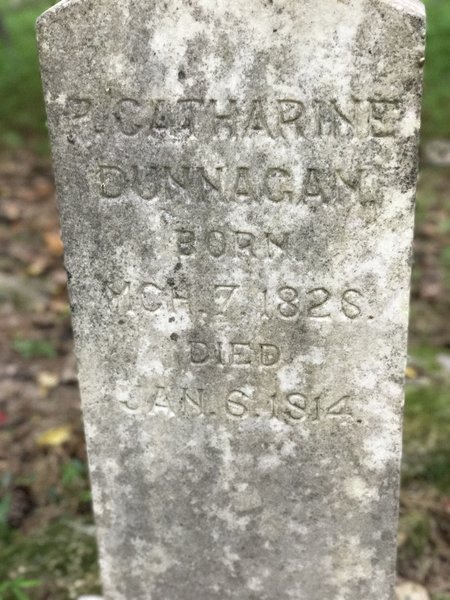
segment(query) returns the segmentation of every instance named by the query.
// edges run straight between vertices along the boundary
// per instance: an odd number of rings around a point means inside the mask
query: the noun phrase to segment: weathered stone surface
[[[39,41],[69,277],[85,420],[106,599],[111,600],[289,600],[389,600],[393,595],[403,389],[419,112],[424,45],[424,9],[417,0],[153,0],[68,0],[51,9],[38,22]]]

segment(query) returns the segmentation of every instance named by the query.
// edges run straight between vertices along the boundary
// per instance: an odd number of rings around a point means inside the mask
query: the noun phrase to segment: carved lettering
[[[132,137],[136,135],[141,130],[144,125],[141,113],[141,106],[139,102],[130,98],[125,98],[118,101],[113,114],[118,124],[119,129],[124,135]]]
[[[363,318],[374,319],[369,314],[369,302],[364,292],[356,288],[331,290],[321,286],[310,289],[295,288],[291,286],[281,286],[275,289],[261,289],[255,297],[254,289],[234,283],[217,283],[202,291],[203,296],[201,308],[193,290],[185,279],[176,285],[173,279],[169,278],[164,286],[151,281],[135,282],[113,277],[106,282],[105,296],[111,309],[120,313],[141,307],[145,314],[151,315],[163,310],[173,313],[196,310],[205,315],[226,317],[236,310],[241,311],[251,301],[255,299],[259,308],[261,318],[283,320],[287,322],[294,322],[301,318],[306,318],[318,320],[335,319],[354,321]],[[194,250],[196,240],[194,233],[183,230],[177,232],[177,243],[181,256],[190,256]],[[250,247],[245,246],[245,250],[249,253]]]
[[[147,200],[155,200],[162,198],[194,199],[198,201],[217,201],[247,203],[259,201],[277,205],[294,204],[310,204],[312,200],[324,204],[346,202],[350,207],[354,203],[364,207],[367,202],[367,198],[374,186],[376,174],[365,168],[349,168],[321,169],[308,165],[302,176],[283,166],[271,166],[266,168],[250,167],[238,165],[221,165],[211,166],[179,164],[149,164],[124,166],[112,165],[99,165],[98,172],[100,196],[104,198],[137,197]]]
[[[210,112],[212,124],[211,130],[214,135],[221,137],[222,132],[227,131],[227,137],[233,138],[237,135],[238,112],[237,105],[237,101],[234,99],[228,99],[228,108],[224,112],[220,112],[217,107],[218,101],[212,98],[209,102]]]
[[[279,115],[280,131],[283,136],[286,136],[286,126],[293,128],[297,136],[301,137],[305,137],[304,129],[304,125],[301,120],[305,112],[305,104],[299,100],[283,99],[278,100],[279,108]]]
[[[156,284],[152,283],[144,283],[141,287],[140,294],[143,308],[147,311],[154,313],[160,309],[162,305],[161,297],[163,292]]]
[[[308,101],[295,92],[287,97],[248,98],[241,100],[232,97],[218,98],[205,97],[151,98],[111,97],[110,114],[103,115],[102,120],[105,127],[114,128],[122,135],[133,138],[137,136],[154,135],[161,139],[172,136],[202,137],[206,139],[251,139],[263,136],[270,140],[293,141],[300,139],[310,142],[316,139],[331,138],[344,140],[349,139],[393,138],[397,135],[401,118],[401,98],[357,98],[353,95],[337,100],[333,98],[314,98]],[[91,119],[93,129],[97,127],[98,108],[92,98],[69,97],[64,112],[74,123],[81,118]]]
[[[361,299],[363,298],[363,294],[360,291],[351,289],[344,292],[342,299],[342,309],[345,316],[352,320],[357,319],[362,313],[362,309],[360,305]]]
[[[214,364],[241,367],[259,364],[264,367],[271,367],[277,365],[281,359],[281,351],[276,345],[269,343],[257,343],[240,341],[210,342],[191,340],[189,343],[189,356],[191,364],[196,365]]]
[[[133,395],[122,386],[118,386],[116,393],[118,402],[130,416],[147,415],[153,417],[196,419],[197,418],[227,418],[235,420],[248,419],[276,419],[296,427],[305,422],[318,425],[326,420],[353,422],[356,403],[354,394],[335,394],[326,391],[318,392],[295,389],[286,392],[275,389],[274,393],[268,392],[263,388],[254,388],[243,383],[218,385],[213,388],[197,383],[190,385],[167,385],[161,382],[153,386],[150,381],[139,386]]]
[[[90,112],[92,107],[92,101],[87,98],[79,98],[71,97],[67,99],[66,112],[70,119],[80,119],[87,116]]]
[[[272,366],[278,363],[280,359],[281,355],[280,349],[276,346],[272,344],[261,344],[261,364],[264,366]]]
[[[248,411],[248,403],[251,399],[248,395],[241,390],[232,390],[228,395],[226,399],[226,410],[228,414],[234,417],[242,418]]]
[[[194,391],[192,391],[187,388],[182,388],[181,405],[182,416],[200,416],[204,414],[204,397],[205,389],[198,388]]]
[[[394,137],[397,133],[398,125],[400,118],[399,101],[395,100],[370,100],[371,110],[371,118],[370,123],[371,127],[370,132],[373,137]]]
[[[239,289],[239,285],[215,285],[215,301],[218,308],[217,314],[225,314],[237,289]]]
[[[266,186],[268,198],[273,202],[277,203],[285,201],[290,202],[292,197],[293,191],[292,178],[291,174],[288,170],[281,168],[272,168],[267,171],[266,176]]]
[[[210,230],[203,231],[199,230],[194,231],[185,229],[175,231],[176,237],[175,243],[177,251],[180,256],[193,256],[198,252],[215,259],[226,257],[272,259],[288,255],[290,248],[291,232],[257,231]]]
[[[312,301],[308,308],[308,314],[310,317],[322,319],[323,318],[330,317],[330,313],[324,308],[326,304],[330,298],[331,294],[327,289],[323,288],[318,288],[308,292],[308,296],[310,296]]]
[[[99,169],[100,191],[102,196],[108,198],[118,198],[123,195],[127,186],[127,180],[125,172],[118,167],[105,165],[100,165]]]

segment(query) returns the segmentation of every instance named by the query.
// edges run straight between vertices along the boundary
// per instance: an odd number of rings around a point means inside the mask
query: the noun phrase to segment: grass
[[[27,594],[27,590],[34,588],[40,585],[40,580],[29,580],[21,578],[17,578],[12,580],[0,583],[0,599],[8,600],[9,598],[17,600],[29,600],[29,595]]]
[[[16,338],[13,343],[14,350],[19,353],[21,357],[27,360],[30,360],[34,358],[54,358],[57,356],[57,352],[53,344],[46,340],[36,340],[32,339]]]
[[[15,534],[13,543],[0,545],[0,583],[5,588],[2,595],[0,586],[0,600],[7,600],[29,598],[37,599],[48,598],[55,600],[74,600],[83,594],[96,594],[100,592],[98,580],[97,553],[95,538],[92,533],[90,524],[79,519],[70,521],[61,519],[32,535]],[[23,597],[17,596],[16,590],[21,587],[23,593],[30,594]],[[34,589],[30,590],[30,582],[34,582]]]
[[[439,350],[423,346],[411,349],[411,368],[418,376],[407,385],[405,409],[401,507],[399,529],[398,571],[403,578],[431,585],[433,591],[441,590],[441,595],[433,595],[431,600],[450,600],[442,591],[449,591],[445,581],[448,564],[445,558],[448,546],[448,528],[450,524],[446,507],[450,491],[450,453],[448,443],[448,433],[450,429],[450,374],[438,365]]]
[[[33,529],[32,533],[24,534],[12,528],[8,521],[8,512],[11,496],[10,490],[19,483],[10,477],[3,477],[0,481],[0,561],[0,600],[74,600],[84,594],[96,594],[100,592],[96,543],[92,518],[89,508],[90,502],[90,494],[87,467],[84,463],[76,459],[70,459],[60,464],[59,479],[57,487],[48,490],[50,504],[39,508],[44,525]],[[59,516],[54,520],[44,514],[47,508],[53,513],[58,506]]]
[[[433,486],[445,494],[450,495],[450,452],[448,444],[448,433],[450,429],[450,388],[448,375],[442,374],[438,368],[436,358],[437,350],[424,347],[412,350],[413,357],[424,370],[425,374],[423,381],[409,384],[407,388],[405,410],[404,438],[403,485],[407,486],[412,482]]]

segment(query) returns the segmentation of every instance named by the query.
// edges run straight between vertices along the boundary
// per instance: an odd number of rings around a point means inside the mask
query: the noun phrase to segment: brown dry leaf
[[[32,186],[35,192],[36,196],[40,199],[44,199],[52,195],[54,188],[51,180],[47,178],[43,177],[37,177],[34,181]]]
[[[51,274],[50,275],[51,281],[57,286],[61,288],[65,288],[67,285],[67,274],[65,269],[63,268],[60,268],[53,270]]]
[[[26,271],[28,275],[35,277],[42,275],[48,268],[49,264],[48,258],[44,256],[39,256],[27,267]]]
[[[64,316],[70,315],[70,306],[66,301],[58,299],[55,299],[51,301],[50,306],[51,311]]]
[[[59,257],[63,255],[63,244],[59,232],[45,232],[44,235],[44,239],[49,253],[53,256]]]
[[[21,214],[21,208],[16,202],[4,200],[0,206],[0,218],[4,219],[4,220],[12,222],[12,221],[16,221],[20,218]]]
[[[18,200],[23,200],[27,202],[33,202],[36,198],[34,190],[25,186],[21,186],[21,187],[15,189],[15,195]]]
[[[404,545],[408,538],[407,534],[404,532],[399,531],[397,535],[397,546],[400,547]]]
[[[69,425],[66,425],[48,430],[42,434],[38,436],[37,441],[37,445],[40,447],[55,447],[60,446],[69,441],[71,437],[72,433],[72,427]]]

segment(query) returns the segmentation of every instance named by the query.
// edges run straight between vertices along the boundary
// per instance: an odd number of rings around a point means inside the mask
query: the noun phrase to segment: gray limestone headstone
[[[105,598],[109,600],[387,600],[393,597],[405,356],[422,72],[424,57],[424,8],[419,0],[65,0],[48,11],[38,21],[39,45],[68,273]]]

